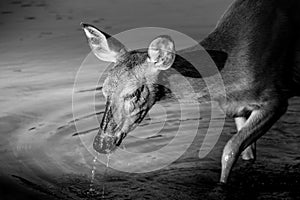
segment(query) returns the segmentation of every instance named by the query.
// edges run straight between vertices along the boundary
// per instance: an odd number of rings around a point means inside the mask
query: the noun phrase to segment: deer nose
[[[94,151],[95,149],[98,153],[105,154],[111,153],[113,151],[117,148],[116,143],[116,137],[114,136],[103,133],[101,132],[103,131],[99,131],[97,135],[96,135],[94,139],[93,145]]]

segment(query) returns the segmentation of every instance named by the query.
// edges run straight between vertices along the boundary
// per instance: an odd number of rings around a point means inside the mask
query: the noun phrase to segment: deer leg
[[[248,146],[268,131],[271,127],[284,113],[286,111],[287,105],[275,104],[270,103],[266,106],[252,112],[242,128],[234,135],[232,137],[227,143],[224,148],[221,162],[222,164],[222,170],[221,175],[220,182],[225,183],[227,182],[228,178],[233,166],[241,152]]]
[[[242,153],[242,159],[248,161],[246,160],[251,160],[255,161],[256,159],[256,142],[254,142],[246,148]]]
[[[255,160],[256,158],[256,142],[253,142],[252,144],[247,147],[246,148],[241,154],[242,154],[242,159],[245,160]],[[239,131],[245,126],[246,122],[247,119],[244,117],[237,117],[236,119],[235,117],[236,128],[237,126],[237,131]]]

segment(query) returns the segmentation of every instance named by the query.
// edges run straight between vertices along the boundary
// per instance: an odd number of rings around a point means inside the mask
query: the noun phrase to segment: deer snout
[[[105,133],[101,133],[101,131],[99,131],[99,133],[95,136],[93,144],[93,148],[99,153],[104,154],[108,154],[116,150],[116,148],[120,145],[124,138],[125,138],[126,134],[122,132],[119,134],[110,135]]]
[[[107,154],[113,152],[117,147],[116,142],[116,138],[115,136],[104,133],[101,132],[103,131],[99,131],[97,135],[96,135],[94,139],[93,146],[94,150],[98,152],[99,153],[103,154]]]

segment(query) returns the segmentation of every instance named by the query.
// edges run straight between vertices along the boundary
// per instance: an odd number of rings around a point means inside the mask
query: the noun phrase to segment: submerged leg
[[[233,166],[241,152],[248,146],[255,141],[269,130],[272,125],[283,115],[286,110],[287,106],[286,104],[275,104],[270,102],[267,106],[263,107],[258,110],[254,110],[246,121],[243,127],[234,135],[232,137],[227,143],[224,148],[221,162],[222,164],[222,170],[221,175],[220,182],[226,183]]]
[[[247,147],[246,148],[241,154],[242,154],[242,159],[245,160],[255,160],[256,158],[256,142],[253,142],[252,144]],[[239,131],[245,126],[247,119],[244,117],[237,117],[236,119],[235,117],[236,128],[237,126],[237,131]]]

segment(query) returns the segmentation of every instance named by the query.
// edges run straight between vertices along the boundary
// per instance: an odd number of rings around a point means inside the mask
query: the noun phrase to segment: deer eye
[[[129,100],[134,98],[135,97],[138,99],[140,95],[140,91],[137,89],[136,91],[132,93],[125,96],[125,100]]]

